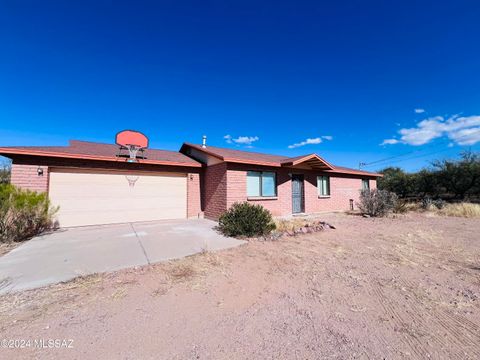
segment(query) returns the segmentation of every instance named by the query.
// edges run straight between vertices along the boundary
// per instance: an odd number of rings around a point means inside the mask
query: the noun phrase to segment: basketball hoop
[[[126,161],[131,163],[133,162],[137,162],[137,154],[141,149],[139,146],[135,145],[128,144],[126,147],[129,153],[130,158]]]
[[[130,163],[134,163],[138,162],[138,158],[145,159],[144,152],[148,146],[149,142],[148,138],[143,134],[137,131],[129,130],[125,130],[120,132],[116,134],[116,144],[119,145],[119,152],[116,157],[122,157],[126,158],[126,161]],[[127,150],[129,155],[122,154],[122,150]],[[142,156],[138,156],[138,152],[141,152]]]
[[[135,185],[135,184],[139,178],[139,176],[127,175],[125,175],[125,177],[127,180],[129,184],[129,187],[133,188]]]

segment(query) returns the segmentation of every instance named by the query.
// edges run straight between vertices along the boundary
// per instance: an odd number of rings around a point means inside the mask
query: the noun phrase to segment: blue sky
[[[63,145],[71,138],[113,143],[115,132],[127,128],[137,129],[149,135],[153,147],[177,150],[183,141],[200,142],[204,133],[211,145],[283,154],[292,156],[314,152],[339,165],[357,167],[359,162],[369,163],[386,158],[392,159],[370,165],[367,169],[375,170],[392,164],[414,170],[426,165],[430,159],[455,156],[464,149],[480,150],[480,27],[478,23],[480,4],[474,1],[311,1],[201,1],[12,1],[0,0],[0,145]]]

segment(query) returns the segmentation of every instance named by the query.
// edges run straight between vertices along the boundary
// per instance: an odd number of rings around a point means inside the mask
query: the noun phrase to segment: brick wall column
[[[40,167],[43,171],[43,175],[38,175],[38,165],[30,165],[12,164],[11,173],[11,184],[12,184],[20,188],[40,192],[48,192],[49,178],[49,170],[48,166],[41,165]]]
[[[201,198],[200,177],[200,173],[188,173],[187,176],[187,218],[193,218],[200,217],[202,212],[201,205]]]
[[[227,168],[226,163],[219,163],[219,164],[207,166],[204,172],[204,182],[202,188],[203,195],[204,213],[206,218],[217,219],[227,208]]]

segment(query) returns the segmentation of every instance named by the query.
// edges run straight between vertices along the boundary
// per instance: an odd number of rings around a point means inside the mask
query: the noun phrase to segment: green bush
[[[250,237],[266,235],[273,231],[276,227],[271,214],[267,209],[259,205],[253,205],[246,202],[233,204],[230,209],[223,213],[219,220],[219,229],[225,236],[242,237]]]
[[[51,207],[46,193],[39,193],[27,190],[20,189],[8,184],[0,184],[0,242],[16,242],[28,239],[54,227],[53,217],[58,209]]]
[[[381,217],[385,216],[396,208],[398,197],[395,193],[384,190],[372,189],[374,190],[366,189],[361,191],[360,197],[360,201],[357,205],[363,214],[375,217]]]

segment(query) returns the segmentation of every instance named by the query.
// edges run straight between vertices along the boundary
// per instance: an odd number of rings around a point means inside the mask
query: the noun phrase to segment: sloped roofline
[[[51,151],[39,150],[32,148],[3,147],[2,147],[0,147],[0,154],[5,155],[9,154],[14,155],[42,156],[47,157],[92,160],[116,162],[121,162],[122,160],[117,157],[101,155],[93,155],[78,153],[73,153],[57,151]],[[202,164],[192,159],[194,162],[191,163],[165,160],[158,160],[142,159],[140,163],[143,164],[162,165],[171,166],[202,167]]]
[[[314,153],[308,155],[292,158],[288,158],[284,161],[282,161],[282,165],[285,166],[294,166],[300,164],[309,160],[316,159],[325,165],[329,170],[333,170],[334,166],[329,163],[325,160],[316,154]]]
[[[225,157],[209,149],[208,147],[204,148],[200,145],[184,142],[179,152],[182,152],[189,147],[205,153],[222,161],[236,163],[257,165],[275,167],[293,166],[312,159],[317,159],[325,164],[329,168],[321,171],[332,173],[369,176],[374,177],[383,177],[383,174],[341,167],[338,167],[328,162],[316,154],[310,154],[296,157],[286,158],[277,162],[245,159],[240,159],[233,157]]]

